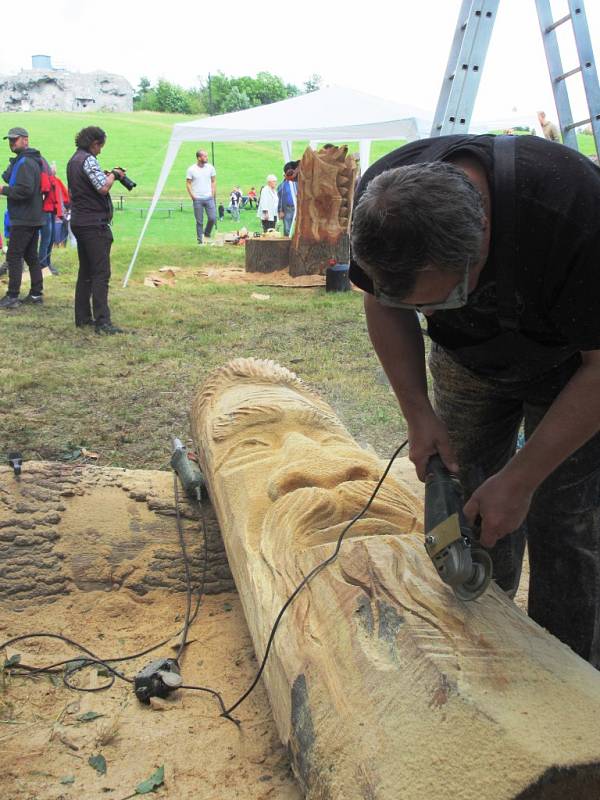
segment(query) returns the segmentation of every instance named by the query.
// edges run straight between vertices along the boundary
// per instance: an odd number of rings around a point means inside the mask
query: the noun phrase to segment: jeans
[[[9,276],[9,282],[7,294],[12,297],[19,297],[22,279],[23,261],[29,266],[31,282],[30,294],[38,296],[43,294],[43,278],[38,253],[38,247],[40,226],[13,226],[11,228],[7,254],[7,260]]]
[[[79,269],[75,293],[75,321],[77,326],[87,324],[94,320],[97,327],[111,324],[110,310],[108,304],[108,292],[111,273],[110,254],[113,238],[111,228],[107,223],[93,226],[73,226],[72,230],[76,238],[79,262]]]
[[[211,197],[207,198],[197,198],[193,200],[193,206],[196,223],[197,240],[199,243],[203,241],[203,236],[210,237],[212,229],[216,222],[216,211],[215,200]],[[203,231],[203,220],[204,210],[206,210],[207,218],[206,226]]]
[[[283,219],[283,228],[284,236],[289,236],[295,215],[295,206],[284,206],[283,209],[284,216]]]
[[[39,255],[39,259],[41,267],[50,267],[51,263],[51,252],[54,240],[54,214],[51,212],[44,212],[44,223],[40,230]]]
[[[500,540],[490,552],[494,566],[494,580],[513,597],[518,587],[524,550],[527,541],[530,567],[528,615],[594,666],[600,669],[600,434],[596,434],[559,466],[535,491],[526,521],[518,530]],[[434,382],[434,402],[436,411],[447,427],[461,467],[461,480],[465,489],[465,500],[486,479],[500,470],[514,454],[519,429],[523,419],[525,439],[529,438],[577,367],[577,361],[571,360],[539,378],[527,380],[499,381],[477,375],[456,362],[435,343],[430,355],[430,367]]]

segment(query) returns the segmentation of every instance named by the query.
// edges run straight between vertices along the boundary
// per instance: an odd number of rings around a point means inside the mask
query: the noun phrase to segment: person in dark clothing
[[[115,334],[124,332],[112,324],[108,300],[108,294],[111,271],[110,254],[113,238],[110,226],[113,214],[113,206],[109,193],[115,181],[123,177],[124,173],[119,167],[106,174],[101,168],[96,158],[106,143],[106,133],[99,127],[90,126],[81,130],[74,139],[77,149],[67,165],[68,186],[71,197],[71,227],[77,242],[79,269],[75,294],[75,323],[78,328],[95,324],[95,332],[101,334]]]
[[[284,179],[279,185],[277,190],[279,201],[278,210],[279,218],[283,220],[284,236],[289,236],[296,215],[297,199],[297,190],[298,174],[300,161],[292,161],[286,163],[283,168],[284,174]]]
[[[10,128],[4,139],[8,139],[11,151],[15,153],[2,177],[7,184],[0,187],[0,194],[7,196],[7,209],[10,222],[10,235],[7,256],[9,282],[7,294],[0,301],[0,308],[9,309],[18,307],[21,303],[19,299],[24,261],[29,267],[31,282],[30,291],[22,302],[41,306],[43,302],[43,277],[38,255],[38,246],[40,230],[43,223],[42,201],[42,176],[48,177],[42,170],[43,160],[39,151],[29,147],[29,136],[26,129],[19,127]]]
[[[465,515],[471,524],[481,517],[481,543],[490,550],[497,584],[511,595],[517,591],[526,536],[530,563],[529,615],[593,665],[600,669],[600,274],[600,170],[577,151],[533,136],[445,136],[414,142],[387,155],[366,172],[359,185],[353,217],[350,279],[365,292],[365,308],[370,337],[401,405],[408,427],[410,457],[423,480],[429,458],[437,452],[450,470],[459,473],[466,492]],[[432,343],[430,366],[433,379],[433,405],[428,397],[422,334],[416,311],[424,313]],[[524,420],[525,446],[516,451],[517,434]]]

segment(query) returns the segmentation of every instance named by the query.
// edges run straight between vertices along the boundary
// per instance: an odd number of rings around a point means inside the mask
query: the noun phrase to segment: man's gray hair
[[[383,172],[371,180],[354,210],[351,239],[353,259],[381,290],[400,299],[410,293],[414,287],[418,273],[428,266],[441,271],[463,273],[468,264],[475,264],[480,260],[485,226],[485,216],[482,196],[463,170],[449,163],[437,161],[400,167]]]

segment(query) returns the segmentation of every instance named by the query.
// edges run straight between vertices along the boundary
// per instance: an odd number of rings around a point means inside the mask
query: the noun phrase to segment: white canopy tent
[[[331,87],[275,103],[250,109],[177,124],[174,126],[163,165],[143,227],[123,284],[127,285],[147,228],[182,142],[280,141],[285,162],[291,160],[293,140],[310,141],[312,148],[324,142],[359,142],[361,170],[369,166],[371,141],[405,139],[410,141],[429,135],[430,124],[421,110],[382,99],[361,92],[339,87]]]

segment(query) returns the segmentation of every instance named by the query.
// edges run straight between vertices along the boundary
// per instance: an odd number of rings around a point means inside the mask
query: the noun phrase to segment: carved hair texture
[[[294,373],[272,360],[267,360],[251,358],[239,358],[231,361],[219,368],[209,375],[194,400],[193,407],[193,412],[201,417],[205,414],[207,407],[211,405],[216,396],[230,386],[238,384],[242,381],[286,386],[297,392],[316,406],[339,426],[331,407],[325,402]]]

